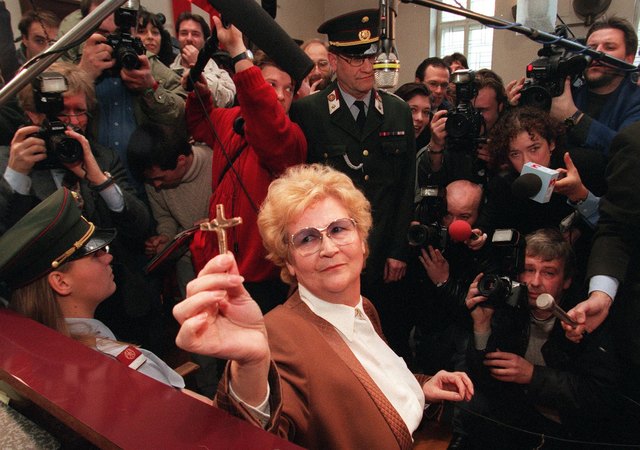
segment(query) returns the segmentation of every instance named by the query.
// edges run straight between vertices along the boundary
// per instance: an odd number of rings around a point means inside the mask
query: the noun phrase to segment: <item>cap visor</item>
[[[111,228],[107,229],[96,229],[87,242],[82,247],[72,254],[72,256],[66,261],[76,260],[90,254],[103,248],[112,242],[116,235],[117,234],[116,229]]]

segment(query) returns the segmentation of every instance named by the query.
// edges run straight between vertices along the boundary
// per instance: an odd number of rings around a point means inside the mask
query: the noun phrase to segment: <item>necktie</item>
[[[358,100],[354,102],[354,104],[358,109],[359,110],[358,115],[356,119],[356,124],[358,127],[360,131],[362,131],[366,122],[365,104],[362,100]]]

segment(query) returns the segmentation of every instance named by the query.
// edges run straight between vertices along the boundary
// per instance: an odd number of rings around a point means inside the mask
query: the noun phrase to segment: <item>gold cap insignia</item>
[[[362,23],[366,23],[370,20],[368,16],[364,16],[361,20]]]
[[[368,40],[371,36],[371,31],[367,29],[363,30],[361,30],[358,35],[360,40],[363,41],[364,41]]]

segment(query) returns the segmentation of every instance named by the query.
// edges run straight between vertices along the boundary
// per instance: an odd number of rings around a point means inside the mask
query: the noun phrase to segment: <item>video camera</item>
[[[113,48],[113,53],[116,63],[112,69],[114,73],[118,73],[121,68],[131,70],[140,68],[140,62],[138,56],[145,53],[145,48],[140,38],[132,36],[131,29],[137,27],[137,21],[139,5],[139,1],[135,0],[129,0],[121,7],[115,11],[115,23],[117,27],[115,32],[107,36],[106,43]]]
[[[56,168],[63,167],[62,163],[71,164],[83,160],[83,150],[81,144],[76,140],[66,135],[67,125],[57,118],[64,108],[63,93],[68,90],[68,83],[64,76],[57,72],[44,72],[33,80],[32,87],[36,111],[45,114],[46,118],[35,136],[44,140],[47,152],[47,156],[45,160],[36,163],[36,168]]]
[[[445,128],[447,133],[447,149],[455,151],[475,150],[478,143],[484,142],[480,137],[484,129],[484,120],[481,114],[472,106],[472,101],[476,96],[478,92],[477,85],[475,79],[475,71],[468,70],[459,70],[452,73],[451,80],[455,85],[456,89],[456,106],[448,111]]]
[[[495,264],[496,270],[486,274],[478,281],[479,294],[488,298],[481,305],[493,307],[509,306],[515,308],[524,307],[527,303],[527,290],[526,285],[520,284],[516,279],[524,267],[525,247],[525,241],[515,229],[496,229],[492,237],[492,259]]]
[[[521,92],[520,105],[537,107],[548,111],[551,107],[552,98],[563,94],[566,76],[572,76],[572,83],[586,68],[590,60],[587,56],[569,52],[565,49],[551,44],[545,44],[538,52],[539,58],[527,65],[526,72],[527,79]],[[566,38],[566,31],[560,28],[556,28],[556,35]]]
[[[420,190],[421,199],[416,208],[415,217],[421,223],[410,225],[407,235],[408,241],[411,246],[427,248],[430,244],[433,248],[444,249],[448,240],[447,228],[442,225],[442,220],[446,212],[446,201],[444,189],[434,186],[428,186]]]

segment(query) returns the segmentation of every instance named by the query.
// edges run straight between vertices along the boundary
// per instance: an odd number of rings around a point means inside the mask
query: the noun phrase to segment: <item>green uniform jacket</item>
[[[410,109],[407,104],[396,96],[376,90],[370,102],[365,128],[360,132],[345,102],[341,100],[339,90],[335,81],[324,90],[295,102],[290,109],[290,118],[301,126],[308,143],[308,162],[318,162],[330,165],[348,175],[372,204],[373,228],[369,238],[370,254],[365,271],[365,277],[378,281],[382,278],[385,261],[388,257],[407,262],[408,254],[407,231],[411,219],[415,173],[415,142]]]

